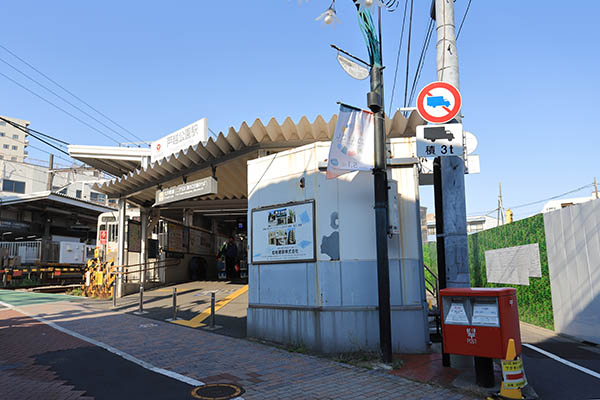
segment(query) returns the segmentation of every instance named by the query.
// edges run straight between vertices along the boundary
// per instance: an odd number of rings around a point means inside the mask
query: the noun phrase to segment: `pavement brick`
[[[148,319],[132,315],[102,310],[90,304],[57,302],[31,305],[22,308],[25,312],[42,317],[60,326],[111,346],[158,367],[173,371],[204,382],[227,382],[240,384],[246,391],[244,399],[347,399],[366,398],[389,399],[437,399],[454,398],[468,400],[477,397],[392,375],[386,371],[372,371],[302,354],[292,353],[252,341],[234,338],[154,320],[150,324]]]

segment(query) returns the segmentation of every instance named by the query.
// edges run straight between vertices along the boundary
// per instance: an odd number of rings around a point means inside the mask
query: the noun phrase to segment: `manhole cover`
[[[234,384],[224,383],[218,383],[216,384],[208,384],[194,388],[191,393],[194,398],[206,400],[227,400],[232,399],[241,395],[246,391],[240,386]]]

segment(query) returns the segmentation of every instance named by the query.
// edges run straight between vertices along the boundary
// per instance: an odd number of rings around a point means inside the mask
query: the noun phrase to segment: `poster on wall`
[[[213,254],[212,245],[212,237],[209,233],[196,229],[190,229],[189,234],[189,252],[193,254]]]
[[[251,263],[256,264],[303,262],[312,262],[316,260],[315,234],[315,205],[314,200],[299,202],[282,205],[276,205],[252,210],[251,249]]]
[[[172,252],[184,252],[187,246],[188,245],[184,246],[184,231],[183,226],[169,222],[167,228],[168,239],[167,242],[167,251]]]
[[[128,233],[127,238],[128,252],[141,252],[141,223],[129,220],[127,225]]]

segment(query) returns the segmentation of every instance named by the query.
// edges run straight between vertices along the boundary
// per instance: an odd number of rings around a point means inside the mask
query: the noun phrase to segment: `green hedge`
[[[540,214],[521,220],[502,226],[468,235],[470,272],[470,283],[472,287],[507,287],[511,286],[516,288],[520,319],[526,322],[549,329],[554,329],[553,313],[544,225],[543,215]],[[541,278],[529,278],[529,286],[519,285],[511,285],[488,283],[486,278],[485,251],[534,243],[538,243],[540,254],[540,259],[542,274]],[[425,264],[437,272],[436,243],[428,243],[423,246]]]

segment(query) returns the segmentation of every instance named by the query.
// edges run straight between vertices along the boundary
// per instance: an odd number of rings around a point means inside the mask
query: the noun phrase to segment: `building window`
[[[427,234],[430,235],[436,235],[436,227],[434,226],[428,226],[427,229]]]
[[[64,188],[58,192],[60,194],[67,195],[67,188]]]
[[[0,137],[4,137],[5,135],[5,133],[4,132],[0,132]]]
[[[12,158],[11,156],[11,161],[16,161],[17,159],[14,155]]]
[[[8,179],[4,179],[2,183],[2,190],[8,192],[21,193],[25,193],[25,182],[9,180]]]
[[[3,147],[5,149],[9,149],[9,145],[8,144],[4,144]]]
[[[0,160],[5,158],[4,157],[3,155],[0,155]]]
[[[12,150],[18,150],[18,146],[14,145],[12,146]]]
[[[82,191],[80,190],[76,190],[76,198],[81,199],[82,195]]]
[[[6,122],[4,121],[0,121],[0,126],[6,126]]]
[[[19,139],[19,135],[17,134],[13,134],[12,137],[13,139],[17,139],[18,140]]]
[[[90,192],[90,200],[96,202],[100,202],[104,203],[106,199],[106,198],[105,194],[103,194],[95,192]]]

